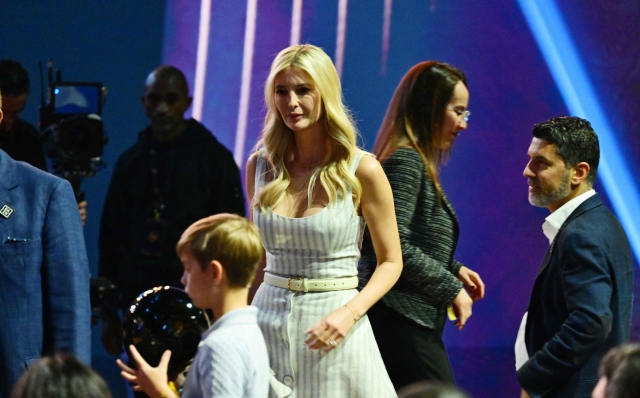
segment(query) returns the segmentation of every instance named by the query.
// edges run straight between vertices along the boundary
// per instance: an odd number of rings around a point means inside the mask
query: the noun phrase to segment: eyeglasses
[[[458,117],[462,117],[465,121],[468,121],[471,114],[471,112],[467,110],[465,110],[449,105],[448,104],[447,108],[455,113]]]

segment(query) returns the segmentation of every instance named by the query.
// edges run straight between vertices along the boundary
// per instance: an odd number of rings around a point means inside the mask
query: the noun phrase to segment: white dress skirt
[[[296,292],[262,283],[255,296],[252,304],[259,308],[258,321],[265,338],[269,354],[271,367],[276,379],[293,390],[289,397],[397,397],[382,360],[367,316],[362,317],[338,346],[328,353],[307,348],[305,331],[331,312],[347,303],[358,293],[356,289],[324,292]],[[283,277],[332,278],[356,276],[364,223],[363,218],[357,215],[349,191],[345,200],[340,200],[309,217],[291,218],[279,215],[273,212],[264,213],[254,208],[253,218],[260,231],[266,253],[266,271]],[[263,186],[267,160],[259,155],[256,169],[255,188],[257,193]],[[351,163],[350,169],[353,174],[364,152],[360,152]]]

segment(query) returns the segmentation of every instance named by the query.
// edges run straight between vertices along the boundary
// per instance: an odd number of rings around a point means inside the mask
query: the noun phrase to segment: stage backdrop
[[[185,70],[195,94],[193,112],[233,152],[241,168],[259,137],[264,112],[263,84],[274,56],[290,43],[309,43],[322,47],[332,57],[342,78],[345,100],[358,121],[362,147],[371,149],[388,103],[399,80],[413,64],[426,60],[442,60],[463,69],[467,75],[471,97],[469,128],[458,138],[450,161],[442,170],[442,183],[460,219],[461,233],[456,258],[482,275],[487,287],[486,298],[473,306],[473,315],[463,333],[447,326],[444,336],[459,384],[478,397],[515,396],[519,390],[515,381],[512,347],[536,272],[548,245],[540,226],[549,212],[528,204],[526,179],[522,176],[533,125],[555,116],[576,114],[569,104],[543,41],[532,33],[536,23],[549,31],[552,44],[565,31],[573,42],[560,43],[556,53],[570,73],[575,67],[584,69],[603,113],[614,129],[605,132],[623,148],[616,154],[631,175],[639,174],[640,139],[634,132],[638,118],[640,70],[640,46],[634,41],[640,31],[640,12],[636,1],[621,1],[615,6],[605,1],[564,1],[559,9],[554,2],[543,1],[537,18],[527,1],[497,0],[479,2],[428,0],[371,0],[207,1],[167,0],[163,61]],[[572,43],[581,65],[564,57]],[[607,199],[608,190],[599,182],[595,189]],[[638,192],[628,184],[620,186],[623,192]],[[577,96],[585,96],[580,85]],[[553,19],[555,9],[560,20]],[[609,187],[621,182],[609,181]]]
[[[481,274],[487,286],[486,299],[475,304],[469,324],[461,333],[448,325],[444,337],[458,383],[476,397],[517,397],[512,347],[537,269],[548,244],[540,228],[547,211],[528,205],[526,180],[522,176],[533,125],[549,118],[574,112],[565,82],[581,82],[575,99],[594,102],[584,92],[583,76],[589,81],[598,109],[586,117],[604,116],[611,138],[618,143],[617,165],[605,186],[599,181],[595,188],[609,201],[608,190],[618,187],[623,196],[634,197],[636,180],[626,181],[623,177],[640,173],[640,136],[636,133],[640,100],[640,6],[636,0],[594,0],[534,1],[544,9],[536,13],[526,0],[350,0],[152,0],[96,2],[4,0],[0,7],[0,57],[15,58],[26,66],[32,79],[32,92],[23,117],[36,124],[39,91],[37,61],[52,58],[66,80],[102,81],[110,90],[103,116],[110,140],[104,151],[107,168],[82,184],[89,202],[89,219],[85,229],[92,274],[96,276],[98,224],[106,190],[117,156],[135,141],[137,132],[147,124],[139,101],[146,75],[162,62],[178,66],[186,73],[195,99],[192,111],[235,155],[241,168],[259,135],[264,111],[262,85],[275,54],[294,41],[322,46],[334,60],[342,76],[345,100],[357,118],[362,147],[370,150],[392,94],[401,77],[414,63],[434,59],[448,62],[464,70],[469,79],[471,117],[468,129],[458,138],[449,163],[442,170],[442,183],[459,216],[461,232],[456,258]],[[124,396],[117,369],[95,338],[93,364],[109,381],[115,396]],[[573,73],[576,62],[569,47],[573,47],[585,76]],[[638,223],[637,209],[625,216],[627,223]],[[563,28],[572,40],[569,44],[561,40]],[[634,337],[638,340],[637,319],[634,315]],[[559,45],[554,54],[548,43]]]

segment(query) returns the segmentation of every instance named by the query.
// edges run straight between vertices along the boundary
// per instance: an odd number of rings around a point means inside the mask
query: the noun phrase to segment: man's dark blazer
[[[90,324],[89,271],[81,222],[73,192],[68,182],[21,162],[14,161],[4,151],[0,151],[0,398],[8,398],[13,385],[28,366],[42,356],[56,352],[67,352],[75,355],[85,363],[90,364]]]
[[[579,205],[563,224],[549,249],[537,276],[531,295],[525,332],[525,342],[530,359],[518,370],[517,377],[520,384],[532,397],[589,397],[598,380],[598,368],[600,360],[607,351],[629,339],[633,293],[633,274],[632,255],[626,235],[619,222],[596,194]]]

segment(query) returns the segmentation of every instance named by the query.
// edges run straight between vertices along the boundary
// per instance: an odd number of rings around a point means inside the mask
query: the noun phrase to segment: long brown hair
[[[413,66],[404,76],[395,91],[380,129],[374,147],[374,153],[382,163],[399,147],[408,146],[414,148],[420,155],[426,167],[427,174],[434,183],[440,200],[442,194],[438,176],[439,167],[450,153],[450,149],[442,150],[436,146],[438,138],[437,133],[443,122],[446,108],[452,96],[455,86],[461,81],[467,86],[466,77],[462,71],[448,64],[436,61],[426,61]]]

